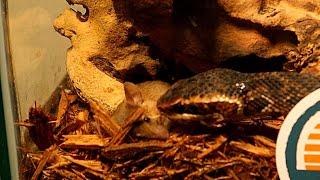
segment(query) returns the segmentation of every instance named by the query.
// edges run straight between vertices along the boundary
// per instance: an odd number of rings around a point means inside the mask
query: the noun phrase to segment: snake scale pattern
[[[225,117],[231,116],[236,114],[247,115],[261,114],[278,115],[285,115],[304,97],[316,89],[320,88],[320,77],[312,75],[289,72],[272,72],[250,73],[244,73],[232,70],[217,68],[197,75],[187,79],[183,80],[175,85],[162,96],[158,102],[158,108],[163,112],[167,114],[175,114],[204,115],[215,113],[221,114]]]

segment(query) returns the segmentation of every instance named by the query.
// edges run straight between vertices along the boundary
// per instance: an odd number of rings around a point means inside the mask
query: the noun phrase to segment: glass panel
[[[18,161],[17,163],[16,134],[14,120],[17,120],[17,113],[15,104],[15,97],[13,85],[12,70],[10,61],[9,57],[10,57],[8,42],[7,10],[6,1],[0,1],[0,10],[1,14],[0,19],[0,69],[1,85],[2,95],[0,92],[0,132],[0,151],[1,159],[0,157],[1,170],[0,179],[11,179],[18,179]],[[9,172],[11,168],[11,173]]]

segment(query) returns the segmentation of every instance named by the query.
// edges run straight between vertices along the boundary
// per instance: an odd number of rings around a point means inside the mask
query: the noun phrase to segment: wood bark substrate
[[[129,117],[124,127],[119,127],[108,114],[104,113],[95,102],[85,103],[74,95],[63,91],[61,97],[59,110],[57,118],[50,118],[51,121],[47,122],[50,126],[38,126],[34,125],[42,119],[31,119],[18,125],[44,128],[52,127],[52,136],[54,140],[47,149],[37,150],[31,150],[27,148],[19,148],[22,152],[24,158],[21,164],[20,169],[22,179],[54,179],[58,178],[73,179],[187,179],[279,179],[275,163],[275,136],[279,130],[279,126],[270,126],[271,121],[265,126],[261,123],[249,123],[220,129],[198,130],[202,127],[177,127],[172,129],[169,137],[166,141],[139,139],[131,135],[130,130],[144,111],[138,109]],[[36,140],[41,143],[44,134],[37,134]],[[41,111],[41,107],[36,107],[37,111],[47,115],[40,117],[44,119],[49,115]],[[47,128],[43,130],[38,132],[46,132]],[[270,130],[275,133],[270,134]]]

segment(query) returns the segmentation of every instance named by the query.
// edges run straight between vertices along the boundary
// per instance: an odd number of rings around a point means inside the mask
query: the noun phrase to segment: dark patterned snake
[[[202,119],[206,117],[211,117],[216,114],[226,117],[231,117],[234,115],[246,115],[265,114],[277,116],[285,115],[304,97],[316,89],[320,88],[320,77],[312,75],[287,72],[272,72],[250,73],[243,73],[231,70],[217,68],[197,75],[187,79],[183,80],[175,85],[160,98],[157,105],[160,110],[173,119],[180,119],[193,120]]]

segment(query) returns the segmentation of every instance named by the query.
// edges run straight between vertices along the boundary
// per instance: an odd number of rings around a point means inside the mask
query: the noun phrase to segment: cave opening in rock
[[[285,56],[280,56],[267,59],[265,58],[261,58],[254,55],[247,55],[249,56],[231,58],[223,62],[219,65],[219,67],[231,69],[236,70],[242,72],[246,72],[250,73],[261,72],[282,71],[283,71],[283,67],[287,60]]]

